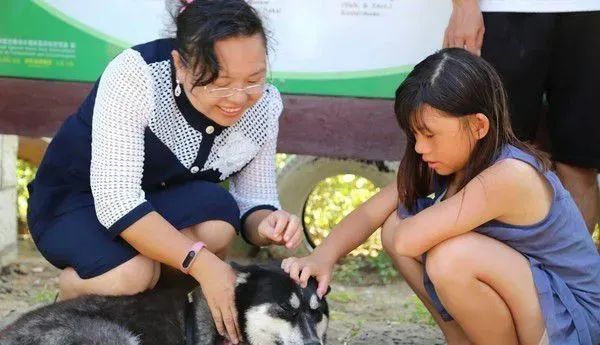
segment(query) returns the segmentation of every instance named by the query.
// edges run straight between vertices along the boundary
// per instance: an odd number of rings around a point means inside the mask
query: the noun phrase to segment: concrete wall
[[[0,135],[0,268],[16,259],[17,251],[17,207],[16,200],[17,194],[16,161],[18,145],[18,140],[16,136],[10,135]]]

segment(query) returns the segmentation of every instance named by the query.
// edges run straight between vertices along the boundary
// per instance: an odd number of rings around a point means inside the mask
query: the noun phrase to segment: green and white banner
[[[391,98],[398,84],[418,61],[440,48],[444,30],[449,18],[451,2],[447,0],[248,0],[262,15],[271,34],[270,67],[274,81],[282,91],[287,93]],[[167,7],[171,0],[2,0],[0,4],[0,76],[79,81],[93,81],[97,79],[109,61],[125,48],[161,37],[170,37],[173,28]]]

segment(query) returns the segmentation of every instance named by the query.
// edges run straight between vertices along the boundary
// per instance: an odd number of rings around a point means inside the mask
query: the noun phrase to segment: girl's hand
[[[443,48],[449,48],[454,47],[466,49],[472,53],[480,56],[482,47],[485,28],[482,14],[477,0],[463,0],[454,2],[453,10],[447,27],[444,34]]]
[[[283,245],[289,249],[297,247],[301,242],[303,238],[303,228],[301,223],[299,217],[282,210],[278,210],[271,213],[258,225],[258,234],[261,238],[269,240],[274,244]]]
[[[317,295],[321,298],[326,294],[332,276],[333,266],[334,265],[319,257],[318,254],[313,254],[309,256],[301,258],[291,257],[283,260],[281,266],[284,271],[290,274],[290,277],[304,288],[306,287],[309,279],[313,275],[318,281]]]
[[[218,332],[222,336],[228,335],[232,343],[237,344],[241,341],[241,332],[238,323],[238,316],[235,304],[235,294],[236,272],[232,267],[207,250],[202,250],[193,265],[190,273],[200,284],[204,295],[207,301]]]

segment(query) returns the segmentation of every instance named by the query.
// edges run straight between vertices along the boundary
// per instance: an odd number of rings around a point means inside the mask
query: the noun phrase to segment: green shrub
[[[23,160],[17,159],[17,166],[17,218],[19,223],[20,235],[27,235],[27,221],[26,217],[28,204],[27,202],[29,195],[27,188],[27,184],[32,181],[37,171],[37,167]]]

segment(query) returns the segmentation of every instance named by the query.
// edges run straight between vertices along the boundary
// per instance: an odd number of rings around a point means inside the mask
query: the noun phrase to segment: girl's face
[[[415,150],[428,165],[432,169],[438,174],[444,176],[460,173],[465,167],[475,147],[476,141],[485,137],[489,128],[489,122],[486,116],[482,114],[475,114],[460,118],[446,114],[428,105],[424,105],[416,116],[420,117],[415,123],[414,133],[416,139]]]
[[[217,79],[206,86],[192,87],[196,78],[194,74],[186,65],[177,51],[172,51],[177,73],[177,78],[193,106],[199,111],[212,120],[220,125],[228,127],[238,122],[247,109],[254,105],[260,98],[264,90],[267,68],[265,44],[261,35],[257,34],[249,37],[237,37],[220,40],[215,43],[215,51],[221,69]]]

